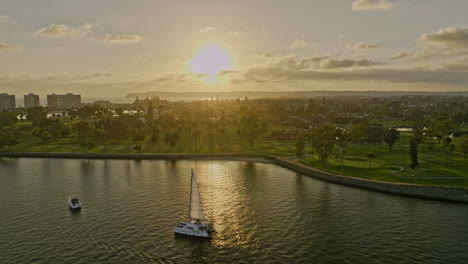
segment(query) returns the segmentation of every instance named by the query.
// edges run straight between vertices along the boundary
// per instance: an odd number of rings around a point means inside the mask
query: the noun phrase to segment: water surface
[[[186,160],[174,161],[157,161],[17,158],[0,160],[0,263],[262,263],[468,263],[468,206],[464,205],[395,196],[322,182],[272,164],[237,161]],[[192,167],[197,175],[206,214],[217,231],[210,241],[174,236],[173,228],[178,222],[186,220],[188,213],[190,174]],[[80,197],[83,207],[82,211],[74,212],[67,209],[68,196]]]

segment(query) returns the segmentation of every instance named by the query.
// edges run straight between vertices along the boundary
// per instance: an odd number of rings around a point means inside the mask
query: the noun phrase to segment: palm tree
[[[463,154],[464,158],[464,162],[466,162],[466,155],[468,155],[468,135],[464,135],[462,139],[460,144],[461,150]]]
[[[455,146],[454,144],[450,144],[449,146],[450,156],[450,164],[453,164],[453,153],[455,150]]]
[[[193,132],[193,136],[194,136],[196,140],[197,152],[200,152],[200,142],[201,132],[199,128],[196,128]]]
[[[445,163],[447,167],[450,165],[449,158],[449,147],[452,141],[452,139],[448,136],[443,139],[443,146],[445,150]]]
[[[376,156],[372,150],[371,152],[367,153],[366,156],[368,158],[369,162],[369,168],[371,168],[372,163],[372,159],[376,158]]]
[[[42,129],[35,134],[36,138],[37,137],[41,140],[46,144],[46,151],[48,151],[48,144],[52,138],[52,134],[49,131]]]

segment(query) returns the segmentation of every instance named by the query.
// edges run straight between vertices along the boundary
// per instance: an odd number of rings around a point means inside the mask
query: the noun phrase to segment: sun
[[[205,81],[210,82],[216,82],[218,74],[223,71],[233,69],[233,62],[232,58],[227,50],[220,45],[214,44],[205,44],[198,49],[196,56],[189,60],[190,69],[193,73],[203,75]]]

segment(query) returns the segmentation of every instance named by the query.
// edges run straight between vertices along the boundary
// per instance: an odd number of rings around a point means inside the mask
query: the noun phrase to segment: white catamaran
[[[189,216],[190,221],[186,222],[182,222],[177,225],[174,229],[174,233],[184,235],[209,238],[212,231],[214,231],[211,225],[205,222],[207,220],[204,213],[201,197],[199,191],[197,182],[192,168],[191,175],[191,191],[190,195]]]

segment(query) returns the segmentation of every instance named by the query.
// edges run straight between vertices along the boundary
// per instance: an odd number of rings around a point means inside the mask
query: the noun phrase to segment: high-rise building
[[[51,94],[53,95],[47,95],[47,103],[49,108],[63,108],[80,107],[81,105],[81,95],[76,95],[72,93],[68,93],[64,95]]]
[[[40,106],[39,99],[39,95],[36,95],[32,93],[27,94],[29,95],[24,95],[24,107],[27,108],[39,107]]]
[[[16,108],[15,95],[10,95],[6,93],[1,93],[0,96],[0,111],[7,110],[13,110]]]

